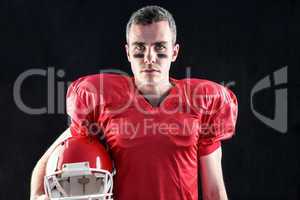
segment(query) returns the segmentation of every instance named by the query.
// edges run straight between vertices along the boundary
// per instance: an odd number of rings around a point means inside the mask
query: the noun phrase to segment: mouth
[[[142,70],[143,73],[152,73],[159,72],[159,70],[151,69],[145,69],[147,70]]]

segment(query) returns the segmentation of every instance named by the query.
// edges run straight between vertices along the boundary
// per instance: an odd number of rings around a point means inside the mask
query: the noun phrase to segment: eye
[[[162,51],[166,49],[166,47],[164,45],[160,44],[159,44],[155,46],[155,50],[160,51]]]
[[[145,47],[142,45],[136,45],[134,49],[138,51],[144,51]]]

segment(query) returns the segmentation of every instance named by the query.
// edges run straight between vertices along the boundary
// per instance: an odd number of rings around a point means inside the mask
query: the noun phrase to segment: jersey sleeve
[[[98,96],[95,88],[92,84],[85,80],[85,78],[80,78],[72,83],[69,87],[67,92],[66,101],[67,106],[66,107],[67,113],[71,120],[70,129],[73,136],[86,136],[93,133],[92,132],[97,124],[97,117],[100,111],[99,108],[100,103],[99,102],[99,96]]]
[[[220,85],[220,90],[218,90],[217,94],[218,95],[214,94],[212,99],[207,107],[209,109],[204,112],[200,113],[202,118],[200,127],[199,140],[199,153],[198,151],[199,156],[207,155],[211,153],[221,146],[221,141],[232,137],[235,132],[235,127],[237,118],[238,106],[237,99],[233,92],[226,88]]]

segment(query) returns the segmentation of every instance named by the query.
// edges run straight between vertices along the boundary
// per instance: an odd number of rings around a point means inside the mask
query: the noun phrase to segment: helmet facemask
[[[96,137],[84,137],[74,138],[76,137],[68,139],[62,143],[53,151],[48,160],[46,170],[46,175],[44,178],[44,187],[46,195],[52,200],[113,200],[112,190],[113,192],[113,164],[107,151]]]
[[[97,200],[112,199],[113,180],[111,173],[105,170],[90,168],[88,162],[84,162],[80,163],[71,163],[63,165],[63,169],[45,177],[45,189],[50,199],[73,200],[78,199]]]

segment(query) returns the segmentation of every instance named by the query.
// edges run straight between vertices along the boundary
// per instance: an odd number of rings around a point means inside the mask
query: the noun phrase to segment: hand
[[[47,195],[43,194],[43,195],[32,197],[31,200],[50,200]]]

